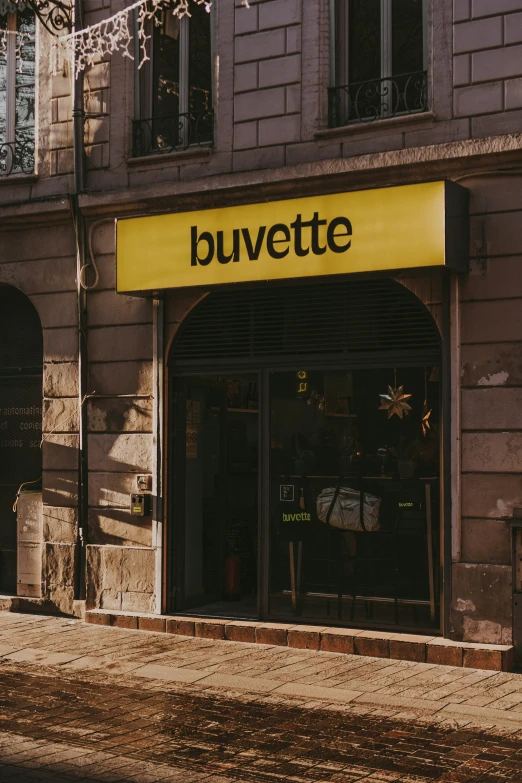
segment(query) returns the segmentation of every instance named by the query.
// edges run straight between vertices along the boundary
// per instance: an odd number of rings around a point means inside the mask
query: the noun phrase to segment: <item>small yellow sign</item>
[[[117,230],[117,291],[125,292],[355,273],[444,266],[462,269],[467,260],[467,191],[454,183],[434,182],[197,211],[118,220]]]

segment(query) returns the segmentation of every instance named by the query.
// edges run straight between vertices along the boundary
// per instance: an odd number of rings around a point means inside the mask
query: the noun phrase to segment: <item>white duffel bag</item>
[[[360,515],[360,493],[352,488],[344,487],[339,488],[337,496],[337,488],[331,487],[323,490],[318,496],[316,505],[318,518],[329,525],[342,530],[357,531],[376,531],[380,529],[379,514],[381,499],[373,495],[365,493],[363,506],[364,522],[364,528],[361,524]]]

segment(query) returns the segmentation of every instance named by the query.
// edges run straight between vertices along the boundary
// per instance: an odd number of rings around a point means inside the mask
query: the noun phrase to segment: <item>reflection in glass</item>
[[[27,10],[14,14],[8,13],[0,17],[0,28],[5,31],[7,39],[5,56],[0,58],[0,145],[0,174],[6,174],[22,172],[28,173],[34,170],[35,123],[35,19],[32,13]]]

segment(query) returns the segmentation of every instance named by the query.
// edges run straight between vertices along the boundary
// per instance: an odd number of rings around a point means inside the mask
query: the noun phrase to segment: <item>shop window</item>
[[[35,22],[34,15],[29,11],[18,11],[8,2],[2,4],[2,8],[6,8],[6,12],[0,15],[0,176],[21,173],[32,173],[34,168],[35,132]]]
[[[441,476],[441,339],[434,320],[420,300],[395,280],[376,279],[263,287],[209,294],[188,316],[177,333],[170,354],[170,436],[169,469],[170,611],[212,616],[300,622],[353,624],[432,631],[440,626]]]
[[[136,157],[161,152],[180,151],[193,146],[207,146],[212,144],[213,135],[212,82],[212,14],[207,12],[204,5],[193,4],[190,16],[176,17],[168,8],[162,11],[158,25],[151,22],[147,32],[149,37],[146,43],[148,58],[136,75],[136,106],[138,117],[134,122],[133,137],[133,153]]]
[[[331,71],[331,86],[329,92],[329,125],[335,127],[427,111],[427,52],[426,48],[427,0],[332,0]]]

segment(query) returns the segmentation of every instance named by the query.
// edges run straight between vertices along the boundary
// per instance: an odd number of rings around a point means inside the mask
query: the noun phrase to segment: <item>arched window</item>
[[[20,291],[10,286],[0,286],[0,592],[14,592],[16,585],[16,515],[13,511],[13,506],[19,487],[26,482],[35,482],[29,486],[36,489],[40,486],[42,471],[41,437],[42,421],[42,385],[43,353],[42,330],[38,314],[29,299]]]

